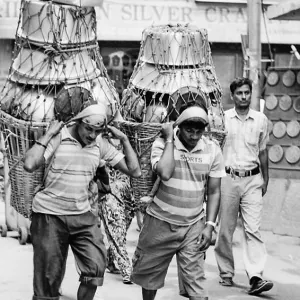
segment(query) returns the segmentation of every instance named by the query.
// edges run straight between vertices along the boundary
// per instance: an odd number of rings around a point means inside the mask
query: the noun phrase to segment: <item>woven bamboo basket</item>
[[[162,127],[162,123],[147,123],[149,122],[140,123],[128,121],[119,122],[120,131],[121,130],[126,134],[130,141],[131,145],[137,154],[139,161],[142,173],[141,177],[137,178],[131,178],[131,184],[133,191],[134,198],[140,210],[142,211],[146,208],[145,204],[139,201],[141,197],[149,195],[151,191],[156,178],[156,175],[153,173],[150,160],[151,152],[151,148],[154,141],[159,135]],[[210,129],[205,131],[204,135],[209,138],[217,141],[222,149],[225,143],[226,135],[226,131],[219,130],[215,129]]]
[[[131,178],[131,185],[133,189],[133,193],[136,204],[139,206],[139,199],[144,196],[148,194],[151,190],[154,182],[154,174],[153,174],[150,162],[151,148],[154,141],[159,134],[162,126],[160,123],[139,123],[127,121],[122,121],[124,122],[119,122],[120,129],[126,134],[130,142],[138,157],[142,173],[141,177],[137,178]]]
[[[226,134],[224,112],[221,101],[222,95],[222,90],[216,74],[212,59],[211,52],[206,29],[198,29],[188,24],[171,25],[148,26],[143,32],[139,55],[127,88],[123,93],[121,103],[122,115],[125,121],[120,123],[121,130],[129,137],[131,144],[138,156],[142,172],[141,178],[131,180],[135,200],[143,207],[141,198],[150,194],[156,178],[152,172],[150,160],[151,152],[151,147],[155,139],[159,135],[163,123],[167,121],[175,121],[180,114],[181,109],[185,104],[194,103],[202,107],[207,107],[208,113],[209,125],[204,135],[219,142],[221,149],[224,145]]]
[[[31,147],[38,138],[44,134],[48,126],[48,123],[29,122],[17,119],[2,111],[0,111],[0,130],[2,131],[4,139],[5,149],[4,155],[6,155],[8,159],[9,169],[9,176],[11,183],[11,206],[15,208],[17,212],[27,218],[30,218],[32,206],[32,201],[36,187],[42,182],[44,171],[44,166],[32,173],[26,172],[23,167],[24,166],[23,159],[27,150]]]
[[[13,58],[6,83],[0,94],[1,109],[0,114],[0,125],[5,141],[5,148],[4,153],[8,159],[12,191],[11,204],[18,212],[26,217],[30,217],[32,200],[36,188],[43,180],[44,166],[35,172],[29,174],[23,168],[23,158],[26,152],[39,137],[43,135],[48,127],[49,122],[55,119],[66,122],[90,104],[101,103],[107,106],[108,121],[115,115],[119,101],[119,97],[103,63],[97,39],[96,11],[93,5],[85,7],[98,1],[92,0],[83,1],[77,0],[46,1],[34,0],[21,0],[19,19],[16,34]]]

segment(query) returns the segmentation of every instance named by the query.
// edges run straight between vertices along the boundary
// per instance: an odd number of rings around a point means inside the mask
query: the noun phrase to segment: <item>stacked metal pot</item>
[[[118,96],[102,62],[102,58],[100,54],[96,34],[96,14],[93,6],[81,6],[62,4],[63,3],[73,3],[79,1],[58,1],[22,0],[18,28],[16,34],[16,40],[13,60],[7,82],[1,94],[1,110],[19,119],[36,122],[48,122],[56,118],[65,121],[78,113],[82,108],[90,102],[103,102],[107,104],[109,116],[114,115],[118,100]],[[90,1],[84,1],[84,5],[89,5]]]
[[[160,25],[146,28],[143,32],[139,56],[129,84],[122,100],[122,107],[124,107],[124,117],[128,120],[140,122],[163,122],[167,120],[176,120],[181,106],[188,101],[203,101],[209,110],[210,120],[210,124],[212,128],[216,128],[220,130],[224,130],[224,122],[223,111],[221,101],[221,88],[216,76],[206,30],[197,28],[189,25]]]
[[[131,180],[136,200],[150,193],[153,182],[153,175],[150,164],[150,155],[152,143],[159,132],[163,122],[176,120],[180,112],[182,105],[190,101],[194,101],[207,107],[209,116],[209,125],[205,134],[217,140],[223,146],[226,134],[225,129],[223,108],[221,102],[222,92],[214,67],[206,29],[198,29],[187,24],[167,25],[151,26],[143,31],[139,55],[127,88],[124,92],[121,102],[122,115],[126,121],[120,125],[130,138],[132,144],[139,156],[142,170],[142,178]]]

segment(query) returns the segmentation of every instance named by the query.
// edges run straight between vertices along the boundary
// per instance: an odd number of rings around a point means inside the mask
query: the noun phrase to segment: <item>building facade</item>
[[[105,56],[121,46],[124,51],[128,51],[136,58],[139,48],[142,30],[146,27],[155,24],[165,24],[188,23],[193,24],[200,28],[206,28],[208,32],[208,37],[211,44],[212,54],[218,78],[223,89],[223,102],[225,107],[231,106],[228,87],[233,78],[242,76],[244,64],[241,43],[241,35],[247,34],[247,1],[218,1],[212,0],[210,1],[132,1],[126,4],[122,1],[110,3],[104,1],[102,6],[98,11],[98,24],[98,36],[103,56]],[[269,21],[263,13],[261,23],[262,59],[274,58],[273,65],[286,66],[290,63],[290,44],[300,44],[300,36],[295,21]],[[270,5],[280,1],[265,1],[264,11]],[[266,70],[270,63],[262,62],[262,70]]]
[[[217,75],[223,89],[223,101],[225,108],[231,106],[228,86],[232,79],[238,76],[242,76],[244,63],[241,42],[241,35],[247,34],[247,0],[220,1],[212,0],[174,0],[170,1],[134,0],[129,1],[119,0],[103,0],[102,5],[96,8],[97,16],[97,34],[102,56],[112,78],[116,83],[119,93],[125,87],[138,54],[143,29],[149,26],[159,24],[166,24],[189,23],[195,25],[199,28],[206,28],[208,32],[208,37],[211,44],[212,53]],[[262,58],[267,60],[271,56],[276,60],[272,63],[262,63],[263,72],[269,64],[277,66],[287,66],[291,61],[290,44],[300,45],[300,37],[298,27],[295,21],[281,21],[277,20],[271,21],[263,14],[261,24]],[[21,0],[0,0],[0,87],[5,82],[11,62],[15,35],[19,17],[19,9]],[[279,0],[264,1],[263,11],[270,5],[279,2]],[[130,67],[123,63],[122,56],[130,61]],[[299,64],[296,60],[292,63]]]

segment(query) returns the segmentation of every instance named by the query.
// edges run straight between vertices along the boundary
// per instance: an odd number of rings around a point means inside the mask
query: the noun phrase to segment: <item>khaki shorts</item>
[[[148,290],[156,290],[163,287],[168,268],[172,258],[176,255],[177,261],[179,282],[180,294],[191,299],[208,299],[206,290],[203,286],[204,274],[203,266],[205,253],[199,251],[199,246],[197,243],[199,236],[204,228],[204,221],[203,219],[189,226],[179,226],[168,223],[146,214],[144,218],[143,227],[141,232],[136,250],[133,257],[133,264],[132,281],[137,284]]]

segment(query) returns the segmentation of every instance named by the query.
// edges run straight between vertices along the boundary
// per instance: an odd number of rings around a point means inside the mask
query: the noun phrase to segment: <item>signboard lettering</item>
[[[238,8],[231,9],[228,7],[218,7],[212,6],[205,9],[205,17],[208,22],[215,23],[233,23],[231,22],[238,23],[243,23],[247,22],[247,17],[246,8],[244,9],[240,7]]]
[[[104,5],[100,9],[100,19],[104,19],[111,20],[114,16],[119,15],[122,21],[159,22],[166,20],[166,22],[192,22],[192,7],[162,6],[161,5],[157,6],[144,4],[128,4],[120,5],[119,14],[116,10],[116,6],[112,5],[108,3],[104,3]]]
[[[169,1],[143,1],[130,3],[130,0],[126,3],[109,1],[104,0],[102,7],[96,7],[97,15],[97,34],[99,40],[140,40],[143,29],[151,25],[162,24],[167,24],[188,23],[193,24],[200,28],[207,28],[211,42],[229,42],[240,43],[240,38],[241,34],[246,34],[247,30],[247,5],[236,3],[214,3],[214,5],[207,3],[198,3],[196,4],[192,1],[179,1],[175,4]],[[19,17],[21,0],[0,0],[0,38],[10,39],[14,40]],[[296,43],[300,43],[300,38],[297,21],[267,21],[269,39],[271,43],[282,43],[287,44]],[[268,41],[265,28],[262,25],[262,42],[264,43]],[[225,24],[226,30],[220,30]]]

